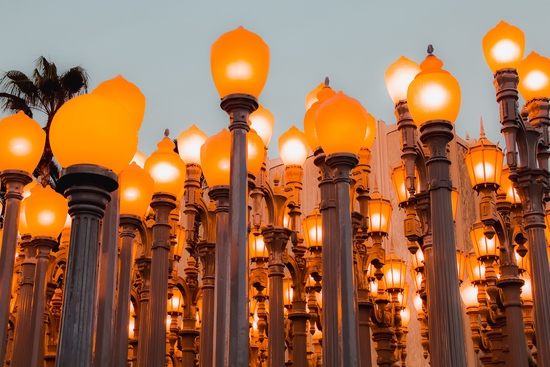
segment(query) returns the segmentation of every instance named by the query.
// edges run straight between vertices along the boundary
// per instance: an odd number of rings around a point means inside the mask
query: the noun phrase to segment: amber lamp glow
[[[506,201],[510,202],[515,205],[517,204],[521,204],[521,199],[513,185],[512,181],[509,178],[510,174],[510,170],[507,164],[502,169],[501,174],[500,185],[501,185],[500,189],[506,194]]]
[[[157,150],[146,160],[144,169],[149,173],[155,182],[154,189],[155,192],[164,192],[176,196],[179,192],[185,181],[186,167],[179,155],[174,152],[175,145],[166,135],[157,145]]]
[[[369,224],[368,233],[376,233],[387,234],[389,231],[389,227],[392,210],[392,207],[390,201],[382,197],[379,192],[374,192],[371,196],[371,198],[368,203],[368,216]]]
[[[271,112],[260,105],[257,110],[250,114],[249,118],[250,122],[250,128],[255,130],[261,138],[263,142],[265,147],[268,147],[270,141],[272,137],[274,126],[274,117]]]
[[[416,292],[420,292],[422,289],[422,273],[418,272],[413,269],[412,268],[411,273],[414,285]]]
[[[457,81],[449,72],[442,69],[443,62],[430,53],[420,65],[421,71],[410,84],[407,93],[408,106],[413,119],[418,126],[428,121],[435,120],[445,120],[453,123],[458,115],[460,107],[461,97],[460,87]]]
[[[18,221],[18,231],[21,236],[28,234],[30,234],[30,231],[27,223],[26,216],[26,203],[27,205],[26,199],[25,199],[21,201],[20,209]]]
[[[144,165],[147,158],[141,151],[137,150],[135,153],[133,158],[132,158],[130,163],[135,162],[139,167],[144,168]]]
[[[462,250],[458,249],[457,250],[457,256],[456,254],[457,260],[457,264],[458,278],[460,283],[464,282],[464,278],[466,263],[466,256]]]
[[[480,138],[474,145],[470,147],[465,157],[465,161],[472,185],[476,189],[480,187],[490,186],[498,188],[500,184],[501,172],[503,162],[504,154],[497,144],[496,145],[490,142],[485,136],[482,123],[481,124],[481,129]]]
[[[248,173],[254,176],[256,176],[261,169],[264,161],[265,153],[264,143],[261,137],[257,133],[254,129],[250,129],[250,130],[247,134],[247,165]]]
[[[54,116],[50,130],[50,140],[53,153],[62,167],[66,167],[77,164],[93,164],[108,168],[118,174],[128,165],[137,150],[138,140],[137,130],[130,114],[124,106],[112,98],[97,94],[84,94],[73,98],[64,104]]]
[[[516,262],[520,273],[524,275],[525,272],[530,273],[531,269],[530,268],[529,256],[527,255],[523,257],[522,257],[516,252],[514,252],[516,258]]]
[[[177,141],[178,151],[181,158],[186,164],[196,164],[200,165],[200,150],[203,143],[207,140],[208,136],[195,125],[192,125],[190,128],[182,132],[178,137]]]
[[[457,212],[459,199],[459,193],[457,189],[453,188],[451,191],[451,200],[453,216],[453,220],[456,221],[457,216]]]
[[[482,223],[478,222],[474,223],[473,227],[470,233],[473,245],[477,258],[482,260],[489,259],[496,260],[499,256],[499,249],[500,245],[499,243],[498,236],[493,236],[493,238],[489,239],[484,235],[484,227]]]
[[[305,99],[306,111],[316,102],[318,101],[318,97],[317,96],[320,91],[325,87],[325,83],[320,83],[316,88],[312,90],[306,95]]]
[[[320,145],[327,156],[336,153],[343,153],[358,154],[359,151],[365,139],[368,120],[368,111],[362,106],[360,102],[339,91],[337,94],[323,102],[317,110],[315,114],[315,127]]]
[[[308,248],[313,249],[318,248],[322,246],[322,218],[318,208],[315,208],[305,219],[302,223],[305,242]]]
[[[268,252],[264,242],[264,237],[260,234],[250,233],[249,238],[249,243],[250,259],[253,261],[260,259],[264,260],[268,258]]]
[[[371,149],[374,143],[376,136],[376,128],[377,122],[374,116],[373,116],[369,113],[367,113],[367,127],[366,132],[365,139],[361,147],[361,148],[366,149]]]
[[[402,326],[406,328],[407,327],[408,327],[411,315],[410,309],[408,306],[400,311],[401,319]]]
[[[316,113],[322,103],[336,94],[337,93],[327,85],[323,85],[325,86],[318,92],[317,97],[317,101],[313,103],[311,107],[306,111],[304,118],[304,131],[309,147],[313,150],[321,146],[320,145],[317,134],[315,124]]]
[[[385,81],[387,90],[394,103],[407,99],[407,90],[410,84],[417,74],[421,72],[420,66],[415,62],[403,56],[401,56],[398,60],[391,64],[385,72]]]
[[[385,261],[383,268],[384,277],[385,289],[389,291],[397,291],[401,292],[405,288],[406,272],[406,262],[392,253]]]
[[[404,203],[408,201],[410,197],[410,194],[406,187],[406,172],[405,167],[402,162],[401,164],[395,167],[392,172],[391,177],[392,182],[394,189],[396,195],[399,203]],[[416,193],[420,192],[420,181],[418,178],[416,181]],[[415,168],[415,177],[419,177],[418,171]]]
[[[509,68],[517,68],[523,58],[525,43],[525,37],[522,31],[518,28],[503,21],[501,21],[485,35],[482,41],[482,47],[486,61],[493,73],[500,69]]]
[[[9,116],[0,120],[0,158],[0,171],[7,170],[19,170],[32,173],[38,164],[42,155],[44,148],[46,136],[45,132],[36,121],[30,118],[21,111],[14,115]]]
[[[520,64],[518,68],[519,81],[518,90],[526,101],[539,97],[550,97],[550,59],[542,56],[532,51]]]
[[[230,179],[230,165],[231,143],[231,135],[229,131],[224,128],[221,132],[207,139],[201,148],[201,164],[205,178],[210,187],[222,185],[229,185]]]
[[[303,166],[307,158],[309,147],[304,133],[300,131],[293,125],[290,129],[281,135],[278,141],[278,145],[281,157],[282,160],[285,166]]]
[[[134,162],[119,174],[120,214],[128,214],[138,216],[143,216],[145,213],[151,201],[154,192],[155,184],[154,180],[148,172],[141,168]]]
[[[468,275],[470,280],[472,284],[478,284],[485,280],[485,266],[483,262],[479,261],[474,253],[470,253],[466,258],[466,263],[468,271]]]
[[[289,277],[285,277],[283,280],[283,298],[284,306],[289,308],[292,304],[293,298],[293,294],[292,279]]]
[[[477,288],[473,286],[469,280],[467,280],[467,281],[463,283],[460,289],[460,291],[461,297],[463,301],[467,308],[473,307],[477,307],[479,306],[478,299],[477,300],[478,293]]]
[[[175,290],[172,296],[168,301],[168,311],[172,313],[181,313],[182,311],[181,307],[183,307],[182,300],[182,296],[180,292]]]
[[[222,35],[218,39],[212,46],[210,60],[212,76],[220,97],[238,93],[251,95],[258,98],[265,84],[268,74],[270,59],[270,54],[268,46],[258,35],[247,30],[240,26],[238,28]]]
[[[25,215],[30,234],[34,237],[48,237],[57,238],[59,234],[63,229],[65,224],[68,211],[68,203],[64,196],[56,192],[50,186],[44,187],[40,185],[36,185],[31,191],[31,195],[26,199]]]
[[[521,298],[526,301],[533,301],[531,282],[530,278],[528,276],[524,276],[523,279],[525,283],[524,284],[521,288]]]
[[[414,271],[421,271],[424,267],[424,257],[423,252],[421,248],[418,248],[418,249],[415,254],[409,254],[411,255],[412,263],[412,269],[414,269]]]
[[[419,314],[423,313],[423,311],[422,304],[423,304],[421,296],[418,294],[416,294],[413,300],[413,303],[415,308]]]

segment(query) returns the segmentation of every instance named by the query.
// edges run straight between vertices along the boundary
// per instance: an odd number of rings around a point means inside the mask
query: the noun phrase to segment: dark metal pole
[[[116,175],[111,171],[100,166],[83,164],[70,166],[64,170],[57,187],[68,198],[69,212],[72,218],[71,242],[66,273],[61,326],[56,363],[57,367],[75,366],[88,367],[92,365],[93,344],[97,313],[97,274],[99,256],[100,222],[103,217],[107,202],[110,200],[110,192],[116,190],[118,186]]]
[[[201,367],[214,367],[214,343],[215,337],[214,328],[215,300],[215,263],[216,259],[215,252],[215,244],[204,242],[199,245],[199,253],[202,267],[204,271],[202,278],[202,285],[203,299],[201,311],[203,315],[200,334],[201,342],[199,347],[200,363]]]
[[[310,317],[306,310],[307,301],[292,301],[292,310],[288,316],[292,322],[293,328],[292,336],[293,334],[293,366],[308,366],[307,353],[307,339],[308,335],[307,328],[307,321]]]
[[[147,366],[147,361],[148,357],[146,345],[149,343],[149,326],[150,322],[149,315],[149,302],[150,298],[149,293],[150,293],[151,257],[144,254],[139,258],[135,260],[140,274],[141,283],[139,297],[139,305],[140,309],[139,314],[139,329],[137,348],[137,364],[139,367],[143,367]]]
[[[0,271],[0,361],[4,361],[6,351],[8,332],[7,334],[9,317],[15,254],[17,243],[18,226],[20,207],[22,196],[24,186],[33,180],[28,173],[21,171],[6,170],[0,173],[0,181],[6,186],[5,203],[5,213],[3,226],[2,243],[0,251],[0,263],[2,267]]]
[[[373,303],[369,302],[366,294],[362,297],[360,296],[363,291],[365,294],[368,290],[359,290],[358,313],[358,317],[359,327],[358,331],[359,343],[359,355],[360,361],[359,366],[364,367],[370,367],[372,362],[371,349],[370,320],[371,313],[373,308]]]
[[[430,156],[427,162],[430,201],[432,238],[433,242],[432,251],[432,258],[426,264],[428,293],[429,331],[430,339],[438,341],[430,344],[431,363],[435,366],[466,367],[466,354],[462,316],[461,302],[457,272],[455,236],[451,199],[452,183],[450,177],[450,160],[446,157],[447,145],[454,137],[452,124],[447,121],[433,120],[425,123],[420,127],[421,141],[429,146]]]

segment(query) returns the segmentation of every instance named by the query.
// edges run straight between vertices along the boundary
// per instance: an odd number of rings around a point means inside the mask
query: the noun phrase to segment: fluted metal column
[[[111,199],[109,193],[118,188],[116,176],[112,171],[100,166],[83,164],[70,166],[64,170],[56,188],[63,192],[68,201],[70,214],[72,218],[71,243],[68,259],[65,282],[61,327],[56,362],[57,367],[75,366],[88,367],[92,365],[92,355],[97,312],[97,278],[100,232],[100,222],[103,217],[107,202]]]
[[[139,304],[140,310],[139,315],[140,315],[138,332],[137,355],[137,364],[139,367],[143,367],[147,366],[147,361],[148,357],[146,345],[149,343],[149,325],[150,321],[149,316],[150,286],[151,262],[151,258],[145,254],[136,260],[136,262],[140,275],[141,284]]]
[[[8,333],[7,333],[9,317],[15,254],[17,243],[18,226],[20,206],[22,198],[23,189],[26,184],[30,183],[32,179],[27,172],[20,171],[7,170],[0,173],[0,181],[6,186],[5,203],[5,213],[3,226],[2,243],[0,251],[0,263],[2,267],[0,271],[0,361],[4,361],[6,349]]]
[[[201,342],[199,347],[200,363],[201,367],[214,367],[213,355],[215,334],[214,333],[214,327],[215,301],[215,244],[205,242],[199,244],[199,254],[201,261],[201,265],[204,270],[202,278],[202,285],[203,299],[201,311],[203,315],[200,334]]]
[[[466,353],[459,286],[457,274],[456,251],[451,196],[452,185],[450,177],[450,161],[446,156],[447,145],[454,137],[452,124],[447,121],[433,120],[425,123],[420,127],[421,141],[429,146],[430,157],[427,163],[430,200],[432,239],[432,257],[426,266],[428,294],[429,330],[430,339],[436,341],[430,344],[431,362],[433,366],[466,367]]]
[[[195,365],[196,352],[195,351],[195,339],[200,333],[195,327],[196,319],[188,319],[183,321],[183,327],[179,334],[181,339],[182,363],[182,367],[194,367]],[[201,340],[202,343],[202,337]]]
[[[163,366],[165,362],[166,350],[166,325],[168,288],[170,241],[170,233],[171,227],[169,223],[169,217],[170,213],[176,206],[176,197],[167,193],[154,193],[151,206],[155,212],[155,223],[153,226],[153,237],[151,267],[149,312],[148,341],[145,347],[147,349],[147,363],[144,367],[156,367]],[[140,344],[139,348],[143,348],[144,346]]]
[[[293,329],[292,333],[293,339],[292,343],[293,345],[293,366],[308,366],[307,351],[307,339],[308,335],[307,326],[307,322],[310,317],[306,310],[307,301],[292,301],[292,310],[288,316],[288,318],[292,321]]]
[[[374,305],[368,300],[367,290],[358,290],[359,295],[358,308],[358,317],[359,327],[358,331],[359,343],[359,351],[360,361],[359,366],[364,367],[371,367],[372,360],[371,351],[370,319],[370,316]]]

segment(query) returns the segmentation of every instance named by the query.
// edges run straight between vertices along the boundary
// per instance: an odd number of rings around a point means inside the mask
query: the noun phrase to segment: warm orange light
[[[320,91],[325,87],[325,83],[320,83],[316,88],[312,90],[306,95],[305,99],[306,111],[311,108],[311,107],[314,103],[318,101],[318,97],[317,96]]]
[[[181,313],[182,311],[181,307],[183,306],[183,298],[181,293],[179,290],[175,290],[177,291],[174,291],[172,296],[168,302],[168,311],[173,313],[177,313],[177,312]]]
[[[401,291],[405,288],[406,272],[406,264],[403,260],[392,253],[390,253],[390,257],[386,258],[385,263],[382,270],[384,274],[383,280],[384,278],[385,289],[389,291]]]
[[[304,133],[300,131],[293,125],[290,129],[281,135],[278,141],[278,145],[282,161],[285,166],[290,166],[295,165],[300,166],[304,165],[309,151],[309,147]]]
[[[408,306],[400,311],[401,318],[401,322],[403,327],[408,327],[411,315],[410,309]]]
[[[315,119],[316,113],[322,103],[336,94],[336,92],[326,85],[318,92],[317,97],[317,101],[313,103],[311,107],[306,111],[304,118],[304,132],[309,146],[312,150],[317,149],[320,145],[317,134],[315,124]]]
[[[362,106],[360,102],[338,91],[337,94],[323,102],[315,114],[315,127],[320,145],[326,155],[337,153],[345,153],[358,154],[359,151],[365,139],[368,120],[368,111]]]
[[[38,164],[42,155],[44,148],[46,136],[45,132],[36,121],[30,118],[21,111],[14,115],[9,116],[0,120],[0,171],[7,170],[19,170],[32,173]]]
[[[37,185],[37,181],[34,180],[34,178],[31,182],[24,186],[22,195],[24,199],[25,198],[29,197],[31,194],[31,190]]]
[[[365,139],[362,144],[361,148],[371,149],[376,137],[376,132],[377,122],[375,118],[369,113],[367,113],[367,127],[366,132]]]
[[[521,204],[521,199],[516,190],[512,182],[509,178],[510,174],[510,170],[507,164],[502,167],[500,183],[501,187],[500,188],[506,195],[506,201],[510,202],[515,205],[517,204]]]
[[[201,164],[206,181],[210,187],[222,185],[229,185],[230,179],[230,165],[231,143],[231,133],[224,128],[221,132],[207,139],[201,148]]]
[[[148,172],[140,167],[134,162],[119,174],[119,186],[120,208],[120,214],[127,214],[139,216],[143,216],[145,213],[151,201],[154,192],[155,184],[154,180]]]
[[[447,71],[442,69],[443,62],[433,55],[428,55],[420,66],[422,70],[409,85],[407,96],[408,104],[410,112],[415,123],[419,126],[428,121],[435,120],[445,120],[450,122],[454,122],[459,113],[461,98],[460,86],[455,78]]]
[[[466,307],[478,307],[479,305],[477,295],[478,297],[478,292],[476,287],[473,286],[469,280],[465,281],[460,288],[460,291],[461,297]]]
[[[423,313],[423,307],[422,309],[423,303],[421,296],[418,294],[416,294],[413,301],[414,306],[417,311],[418,314]]]
[[[407,99],[407,90],[410,84],[417,74],[421,72],[420,66],[415,62],[403,56],[401,56],[398,60],[389,66],[385,72],[385,81],[387,90],[394,103]]]
[[[483,37],[482,44],[484,54],[486,61],[493,73],[500,69],[509,68],[517,68],[523,58],[525,43],[525,38],[523,32],[518,28],[503,21],[501,21]]]
[[[453,216],[453,220],[456,221],[457,216],[457,212],[459,199],[459,193],[457,189],[453,188],[451,191],[451,200]]]
[[[131,317],[129,321],[129,339],[134,339],[135,335],[135,321],[134,317]]]
[[[134,122],[128,110],[114,99],[98,94],[85,94],[73,98],[64,104],[54,116],[50,130],[50,140],[53,153],[61,166],[66,167],[77,164],[94,164],[111,169],[117,174],[129,164],[137,149],[138,137]]]
[[[406,187],[406,173],[405,168],[403,162],[401,164],[395,167],[392,172],[391,177],[395,193],[397,197],[399,203],[404,203],[408,201],[410,195]]]
[[[316,207],[305,219],[302,223],[303,231],[304,238],[306,246],[311,249],[314,249],[322,246],[322,217],[318,209]]]
[[[389,227],[392,210],[392,206],[389,200],[383,198],[379,192],[374,192],[371,196],[371,198],[368,202],[368,218],[369,224],[368,233],[378,233],[387,234],[389,231]]]
[[[41,185],[36,185],[31,191],[31,195],[24,201],[26,202],[25,215],[29,231],[33,237],[50,237],[57,238],[60,233],[63,229],[65,224],[68,211],[68,204],[66,199],[60,194],[54,191],[50,186],[44,187]]]
[[[261,259],[266,260],[269,256],[268,252],[267,247],[264,242],[264,237],[260,234],[250,233],[249,238],[249,243],[250,259],[255,262],[257,259]]]
[[[154,187],[154,192],[164,192],[176,196],[179,192],[185,181],[186,167],[179,155],[174,152],[175,145],[169,137],[164,137],[157,145],[157,150],[146,160],[144,168],[151,176],[155,182]]]
[[[516,260],[517,265],[521,274],[525,273],[525,272],[529,273],[531,272],[530,265],[529,256],[527,255],[523,257],[522,257],[516,252],[514,252]],[[528,246],[529,245],[525,246],[528,247]]]
[[[22,236],[26,234],[30,234],[30,231],[27,223],[26,216],[26,199],[25,199],[21,201],[18,223],[18,231],[20,235],[21,236]]]
[[[464,278],[466,263],[466,256],[462,250],[457,249],[457,256],[456,254],[457,260],[457,264],[458,278],[460,283],[464,282]]]
[[[468,275],[470,280],[473,284],[478,284],[485,280],[485,266],[482,262],[478,260],[476,254],[470,253],[466,258],[466,262],[468,271]]]
[[[284,306],[289,308],[292,304],[293,298],[293,294],[292,279],[289,277],[285,277],[283,280],[283,296]],[[318,292],[317,296],[321,295]]]
[[[247,134],[247,169],[249,174],[256,176],[260,171],[263,165],[265,154],[264,142],[254,129],[250,129],[250,130]]]
[[[249,118],[250,122],[250,128],[255,130],[260,137],[261,137],[265,147],[268,147],[270,141],[273,133],[274,125],[274,117],[271,112],[260,105],[257,110],[250,114]]]
[[[116,77],[101,83],[91,92],[94,94],[100,94],[111,98],[122,104],[128,111],[131,115],[135,131],[139,130],[142,124],[144,116],[146,104],[146,99],[144,95],[137,86],[123,78],[120,74]]]
[[[146,158],[145,154],[138,150],[135,153],[133,158],[132,158],[130,163],[135,162],[139,167],[144,168],[144,165],[147,158]]]
[[[219,37],[217,41],[211,46],[211,55],[210,59],[212,76],[220,97],[224,97],[228,95],[237,93],[248,94],[258,98],[265,84],[268,74],[270,59],[270,54],[268,46],[258,35],[247,30],[240,26],[236,29],[226,33]]]
[[[484,227],[482,223],[476,221],[470,231],[472,242],[477,258],[482,260],[487,259],[491,259],[496,260],[499,256],[499,250],[500,244],[498,238],[498,236],[494,235],[493,238],[489,239],[484,235]]]
[[[525,283],[524,284],[521,288],[521,296],[522,300],[527,301],[533,301],[532,289],[531,282],[530,278],[526,275],[525,276],[524,274],[523,279]]]
[[[465,156],[465,161],[473,188],[475,189],[481,186],[492,185],[500,185],[501,171],[503,162],[504,154],[498,146],[492,143],[486,138],[483,130],[482,130],[480,139],[475,144],[469,148],[468,152]]]
[[[177,141],[178,151],[181,158],[186,164],[200,164],[200,150],[203,143],[209,138],[206,134],[194,125],[193,124],[190,128],[182,132],[178,137]]]
[[[421,271],[424,267],[424,257],[423,252],[421,248],[418,248],[415,254],[411,254],[412,264],[412,268],[416,271]]]
[[[417,270],[412,269],[411,273],[415,289],[416,292],[420,292],[422,289],[422,273],[420,272],[415,271]]]
[[[526,101],[539,97],[550,97],[550,59],[542,56],[532,51],[520,64],[518,68],[519,81],[518,90]]]

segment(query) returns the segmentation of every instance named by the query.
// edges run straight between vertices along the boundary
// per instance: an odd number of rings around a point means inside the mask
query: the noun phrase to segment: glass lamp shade
[[[457,189],[453,188],[451,191],[451,200],[453,216],[453,220],[456,221],[457,215],[457,211],[459,199],[459,193]]]
[[[254,129],[250,129],[250,130],[247,134],[247,169],[249,174],[256,176],[260,171],[262,167],[264,161],[265,153],[265,148],[264,143],[262,139],[257,133]]]
[[[41,185],[37,185],[31,190],[31,194],[26,200],[25,215],[30,235],[34,237],[50,237],[57,238],[60,232],[63,230],[68,212],[68,202],[64,196],[54,191],[50,186],[44,187]]]
[[[516,190],[512,182],[509,178],[510,174],[510,170],[507,164],[502,169],[501,174],[500,185],[501,185],[500,189],[506,194],[506,201],[510,202],[515,205],[517,204],[521,204],[521,199]]]
[[[309,146],[312,150],[320,147],[315,125],[315,119],[316,113],[322,103],[336,94],[337,93],[328,86],[324,86],[318,93],[316,97],[318,99],[312,105],[306,112],[304,118],[304,132]]]
[[[22,195],[24,199],[25,198],[29,197],[31,195],[31,191],[37,184],[37,182],[33,179],[31,182],[24,186]]]
[[[142,124],[145,112],[146,103],[146,99],[144,95],[137,86],[123,78],[120,74],[116,77],[101,83],[92,91],[92,94],[100,94],[111,98],[122,104],[129,112],[133,121],[134,131],[138,131]]]
[[[468,271],[468,275],[470,280],[472,284],[478,284],[485,280],[485,266],[482,262],[478,260],[476,254],[470,253],[466,258],[466,263]]]
[[[114,99],[98,94],[84,94],[73,98],[65,103],[54,116],[50,129],[50,141],[53,153],[61,166],[66,167],[77,164],[93,164],[105,167],[112,170],[117,174],[127,166],[136,152],[138,144],[138,136],[134,121],[126,108]]]
[[[129,339],[134,339],[135,335],[135,320],[133,316],[131,316],[129,322],[129,335],[128,333]]]
[[[467,154],[465,156],[465,161],[472,185],[475,188],[482,186],[493,185],[499,186],[504,155],[501,149],[496,145],[490,142],[483,134],[480,140],[470,147]]]
[[[410,309],[408,306],[400,311],[401,318],[401,322],[403,327],[408,327],[410,320],[411,314]]]
[[[415,254],[411,254],[412,263],[412,267],[415,271],[419,271],[424,268],[424,257],[423,252],[421,248],[418,248]]]
[[[387,234],[389,231],[390,220],[392,211],[392,206],[389,200],[382,197],[380,193],[374,192],[371,196],[371,198],[368,202],[368,220],[369,224],[368,233],[378,233]]]
[[[307,247],[311,249],[317,248],[322,246],[322,217],[318,209],[316,207],[305,219],[302,223],[304,238]]]
[[[529,277],[524,275],[523,279],[525,283],[524,284],[521,288],[521,296],[522,300],[527,301],[533,301],[533,296],[532,292],[531,281]]]
[[[500,244],[497,235],[494,235],[492,239],[488,239],[484,234],[484,227],[482,223],[478,222],[475,223],[470,231],[470,234],[472,242],[477,258],[482,260],[486,259],[490,259],[494,260],[499,257],[499,250]]]
[[[306,111],[311,108],[311,107],[314,103],[318,101],[318,97],[317,96],[320,91],[325,87],[325,83],[320,83],[317,87],[308,93],[305,98]]]
[[[139,167],[144,168],[144,165],[147,158],[146,157],[141,151],[137,150],[134,155],[130,163],[135,162]]]
[[[413,302],[414,306],[417,311],[418,314],[423,313],[423,309],[422,306],[423,302],[421,296],[418,294],[416,294],[413,300]]]
[[[396,195],[399,203],[404,203],[408,201],[410,197],[410,194],[406,187],[406,172],[405,167],[402,162],[401,164],[395,167],[392,172],[391,177],[392,182],[394,189]],[[418,179],[419,175],[418,171],[415,168],[416,186],[416,193],[420,192],[420,180]]]
[[[182,311],[183,303],[183,298],[181,293],[179,290],[174,292],[172,296],[168,301],[168,311],[173,313],[180,312]]]
[[[419,126],[428,121],[435,120],[445,120],[453,123],[458,115],[460,107],[461,97],[460,87],[457,81],[449,72],[442,69],[443,62],[433,55],[428,55],[424,61],[420,64],[421,71],[410,84],[407,93],[408,106],[412,117],[416,124]]]
[[[407,99],[407,90],[410,84],[417,74],[421,72],[420,66],[415,62],[403,56],[402,56],[385,70],[385,81],[387,90],[394,103]]]
[[[470,281],[466,281],[460,288],[460,292],[461,296],[462,299],[467,308],[474,307],[478,307],[479,305],[477,295],[478,297],[478,293],[477,288],[472,285]]]
[[[304,166],[309,150],[308,142],[304,133],[300,131],[293,125],[290,129],[281,135],[278,141],[278,145],[281,157],[282,160],[285,166]]]
[[[365,139],[362,145],[362,148],[371,149],[376,137],[376,132],[377,122],[375,118],[369,113],[367,113],[367,127],[366,132]]]
[[[337,153],[345,153],[358,154],[359,151],[365,139],[368,120],[368,111],[362,106],[360,102],[338,91],[337,94],[323,102],[317,110],[315,114],[315,127],[320,145],[326,155]]]
[[[399,306],[404,308],[405,307],[407,306],[408,300],[409,285],[406,283],[404,283],[404,287],[402,291],[398,294],[398,298]],[[403,276],[405,280],[406,279],[406,275],[405,272]]]
[[[517,68],[523,57],[525,45],[525,37],[522,31],[517,27],[511,25],[503,21],[501,21],[482,38],[482,46],[485,58],[488,65],[494,74],[498,70],[506,68]]]
[[[142,217],[145,213],[151,201],[155,187],[155,182],[149,173],[134,162],[125,169],[118,175],[119,183],[120,209],[120,214],[128,214]]]
[[[268,252],[267,247],[264,242],[264,237],[260,234],[250,233],[249,238],[249,242],[250,260],[255,261],[258,259],[263,259],[263,260],[267,259],[269,255]]]
[[[20,210],[18,221],[18,231],[21,237],[22,236],[26,234],[30,234],[30,231],[27,223],[26,214],[26,203],[27,205],[26,199],[25,199],[21,201]]]
[[[190,128],[182,132],[178,137],[177,141],[178,151],[181,158],[186,164],[200,164],[200,150],[202,145],[209,137],[195,125],[192,125]]]
[[[207,139],[201,148],[201,164],[204,176],[210,187],[221,185],[229,185],[230,179],[230,165],[231,143],[231,135],[229,131],[224,128],[221,132]]]
[[[458,248],[456,253],[457,259],[457,264],[458,278],[461,283],[464,281],[464,277],[466,264],[466,256],[463,251],[459,250]]]
[[[274,116],[271,112],[260,105],[257,110],[250,114],[249,118],[250,124],[251,129],[254,129],[261,138],[265,147],[268,147],[270,141],[272,137],[274,126]]]
[[[19,170],[32,173],[38,164],[43,153],[46,137],[45,132],[36,121],[30,118],[21,111],[16,114],[4,118],[0,120],[0,171],[7,170]]]
[[[420,292],[422,289],[422,273],[418,272],[413,269],[412,269],[411,273],[415,289],[416,292]]]
[[[532,51],[520,64],[518,68],[519,81],[518,90],[526,101],[539,97],[550,97],[550,59],[542,56]]]
[[[385,259],[385,263],[382,270],[384,274],[383,280],[384,278],[385,289],[389,291],[401,291],[405,288],[406,272],[406,263],[401,259],[394,254],[392,252],[389,257]]]
[[[186,170],[186,166],[184,162],[177,153],[174,152],[175,145],[168,137],[164,137],[157,145],[157,149],[145,162],[144,168],[154,180],[154,192],[164,192],[176,196],[179,192],[185,181]]]
[[[516,252],[514,252],[516,258],[516,262],[518,267],[521,274],[526,273],[524,272],[530,273],[531,269],[530,270],[530,265],[529,256],[527,255],[523,257],[522,257]]]
[[[289,308],[292,304],[293,298],[293,294],[292,279],[289,277],[285,277],[283,280],[283,298],[284,306]],[[318,292],[317,297],[319,297],[320,293],[319,294]]]
[[[210,60],[212,77],[220,97],[224,97],[230,94],[238,93],[251,95],[258,98],[265,84],[268,74],[270,59],[269,47],[258,35],[247,30],[240,26],[238,28],[222,35],[218,39],[212,46]]]

